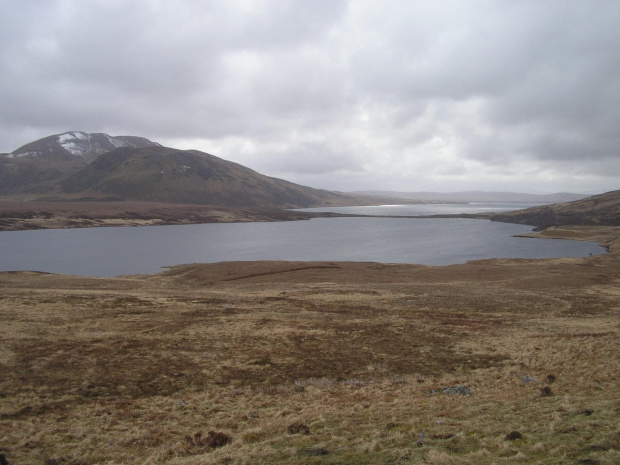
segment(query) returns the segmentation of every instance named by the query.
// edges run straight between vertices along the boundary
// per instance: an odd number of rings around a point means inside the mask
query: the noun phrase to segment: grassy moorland
[[[178,266],[159,274],[108,278],[88,278],[24,272],[0,273],[0,445],[10,464],[351,464],[612,464],[620,462],[620,362],[618,358],[620,291],[619,227],[584,227],[554,232],[608,243],[610,254],[580,259],[526,260],[490,260],[445,267],[359,263],[260,262]],[[444,393],[441,388],[463,386]]]

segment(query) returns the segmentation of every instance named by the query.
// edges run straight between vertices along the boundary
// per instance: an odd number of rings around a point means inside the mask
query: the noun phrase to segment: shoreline
[[[132,227],[225,223],[301,221],[317,218],[394,218],[427,219],[451,218],[474,219],[512,223],[504,219],[494,219],[494,213],[473,213],[401,216],[397,215],[367,215],[326,212],[309,212],[296,210],[218,207],[202,205],[123,201],[119,202],[32,202],[0,200],[0,232],[51,229],[64,229],[110,227]],[[620,249],[620,226],[575,225],[550,226],[545,228],[532,224],[534,231],[517,235],[516,237],[542,239],[557,239],[595,242],[606,249],[606,256]]]
[[[428,219],[443,218],[491,219],[491,215],[487,213],[471,214],[403,215],[371,215],[325,212],[313,212],[279,208],[226,207],[192,204],[181,204],[135,201],[75,201],[69,202],[4,200],[0,199],[0,231],[18,231],[48,229],[65,229],[103,227],[128,227],[223,223],[264,222],[298,221],[316,218],[360,217]]]
[[[300,212],[296,211],[264,208],[241,208],[219,207],[203,205],[143,202],[35,202],[0,201],[0,231],[18,231],[48,229],[64,229],[106,227],[128,227],[223,223],[264,222],[296,221],[325,217],[351,216],[328,213]]]

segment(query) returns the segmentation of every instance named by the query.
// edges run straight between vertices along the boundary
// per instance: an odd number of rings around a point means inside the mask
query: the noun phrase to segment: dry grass
[[[620,263],[615,254],[587,259],[541,260],[493,260],[448,267],[364,264],[262,262],[180,266],[158,275],[97,279],[30,273],[0,273],[0,316],[4,324],[0,344],[0,447],[12,464],[170,463],[175,464],[388,464],[618,463],[620,459],[620,374],[618,356]],[[429,389],[465,384],[472,395],[428,395]],[[212,448],[210,432],[229,435],[233,442]],[[506,439],[515,430],[523,437]]]

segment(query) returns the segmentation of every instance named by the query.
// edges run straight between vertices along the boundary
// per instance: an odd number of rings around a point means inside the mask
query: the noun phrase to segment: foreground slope
[[[570,463],[611,464],[620,461],[618,428],[620,368],[617,356],[620,269],[615,244],[610,255],[586,259],[542,260],[493,260],[448,267],[352,263],[264,262],[179,266],[158,275],[99,279],[32,273],[0,273],[0,316],[6,325],[0,348],[0,435],[4,452],[12,463],[53,464],[85,463],[239,464],[402,463],[451,464]],[[206,438],[220,438],[214,446]]]

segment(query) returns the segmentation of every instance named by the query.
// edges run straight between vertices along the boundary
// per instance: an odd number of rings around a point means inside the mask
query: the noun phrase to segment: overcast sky
[[[174,148],[198,149],[271,175],[314,187],[345,191],[373,189],[408,191],[506,190],[525,192],[599,192],[620,188],[620,1],[610,0],[418,0],[272,0],[172,1],[124,0],[0,0],[0,152],[10,152],[35,139],[69,130],[143,136]]]

